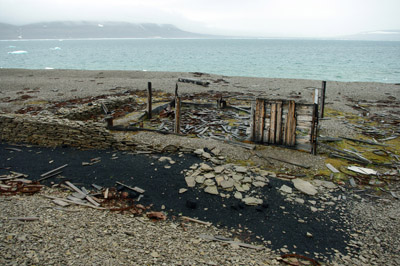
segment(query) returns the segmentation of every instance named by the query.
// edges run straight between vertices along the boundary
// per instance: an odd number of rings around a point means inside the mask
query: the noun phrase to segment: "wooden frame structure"
[[[252,104],[251,140],[257,143],[272,145],[281,145],[307,151],[316,154],[317,150],[318,120],[318,104],[301,104],[291,100],[273,100],[258,98]]]

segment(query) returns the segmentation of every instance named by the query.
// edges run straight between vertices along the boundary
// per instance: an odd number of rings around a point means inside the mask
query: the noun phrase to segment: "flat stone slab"
[[[279,190],[285,193],[291,194],[292,192],[292,188],[286,185],[282,185],[280,189]]]
[[[241,200],[247,205],[259,205],[263,203],[263,200],[255,198],[256,197],[247,197]]]
[[[217,195],[219,194],[218,190],[216,186],[207,186],[204,190],[205,192],[210,194]]]
[[[240,166],[236,166],[235,169],[236,172],[241,173],[247,173],[248,169],[245,167]]]
[[[295,188],[304,193],[308,195],[315,196],[318,192],[314,186],[309,182],[298,178],[295,179],[292,180],[292,181],[295,187]]]
[[[188,187],[195,187],[196,182],[195,181],[195,177],[191,176],[187,176],[186,178],[185,176],[185,180]]]

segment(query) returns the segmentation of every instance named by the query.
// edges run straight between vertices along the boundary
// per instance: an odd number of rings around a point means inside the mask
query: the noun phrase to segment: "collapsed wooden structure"
[[[252,103],[251,128],[251,135],[250,140],[256,143],[272,145],[279,145],[307,151],[316,154],[317,150],[318,120],[318,104],[309,104],[297,103],[292,100],[274,100],[258,98]]]

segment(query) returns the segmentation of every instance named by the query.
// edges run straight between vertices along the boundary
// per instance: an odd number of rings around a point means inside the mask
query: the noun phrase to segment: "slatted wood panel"
[[[251,140],[258,143],[267,144],[282,145],[301,149],[316,153],[316,142],[318,118],[318,105],[310,104],[299,104],[292,100],[271,100],[258,98],[252,105],[252,131]]]

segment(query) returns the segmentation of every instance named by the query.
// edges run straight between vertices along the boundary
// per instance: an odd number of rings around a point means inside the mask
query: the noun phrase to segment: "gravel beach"
[[[269,185],[249,193],[264,195],[268,204],[258,207],[237,205],[234,198],[211,195],[196,187],[178,197],[177,191],[185,186],[185,175],[194,171],[193,164],[209,163],[214,170],[219,165],[210,159],[193,153],[140,155],[132,155],[128,152],[91,150],[79,151],[68,147],[50,148],[4,143],[0,144],[0,177],[4,177],[12,171],[25,173],[33,180],[52,166],[49,162],[61,164],[69,160],[71,165],[64,173],[68,180],[89,186],[99,177],[101,185],[111,186],[113,173],[120,173],[121,181],[130,182],[131,172],[143,173],[143,178],[137,180],[138,184],[150,191],[143,199],[144,204],[154,204],[154,208],[168,213],[168,220],[155,222],[145,217],[91,209],[74,205],[64,208],[55,205],[43,195],[66,197],[71,193],[64,189],[46,187],[33,196],[20,195],[0,197],[0,264],[5,265],[252,265],[286,265],[282,260],[284,255],[295,253],[318,260],[322,265],[400,265],[400,205],[398,180],[387,182],[384,188],[365,185],[353,187],[346,179],[335,179],[337,186],[333,189],[324,188],[319,181],[312,184],[319,189],[316,196],[305,195],[290,181],[269,176]],[[152,82],[153,90],[174,94],[177,82],[180,94],[223,92],[239,92],[246,95],[277,99],[291,98],[304,103],[312,103],[314,88],[320,88],[323,81],[222,76],[217,74],[164,72],[0,69],[0,114],[13,113],[24,107],[88,97],[107,95],[122,95],[128,91],[146,91],[148,82]],[[314,155],[271,146],[263,146],[251,151],[214,140],[144,132],[133,134],[114,132],[114,137],[121,141],[131,141],[143,146],[151,146],[161,150],[168,146],[184,147],[190,150],[203,149],[207,151],[217,149],[224,158],[220,163],[233,169],[240,164],[252,169],[249,173],[258,173],[259,169],[317,179],[324,173],[324,177],[334,181],[332,172],[326,173],[327,154]],[[355,126],[349,126],[349,120],[359,117],[367,121],[371,113],[381,118],[375,128],[385,128],[385,115],[400,116],[400,84],[327,81],[326,107],[329,118],[320,121],[320,135],[332,137],[346,136],[356,138],[360,133]],[[204,239],[204,235],[232,238],[236,241],[262,246],[263,250],[248,249],[232,244]],[[196,217],[202,220],[212,222],[212,226],[181,222],[179,215]],[[271,154],[276,158],[309,166],[307,170],[296,166],[262,159]],[[209,82],[209,87],[179,82],[177,78],[188,78]],[[390,142],[387,147],[395,160],[400,161],[396,142]],[[81,163],[95,157],[102,157],[102,163],[84,168]],[[160,162],[161,156],[170,156],[179,163],[170,166]],[[33,221],[20,221],[15,217],[39,217]],[[195,210],[187,206],[187,200],[200,206]],[[146,183],[149,175],[160,183]],[[399,137],[397,132],[391,131],[389,136]],[[43,184],[53,186],[50,180]]]

